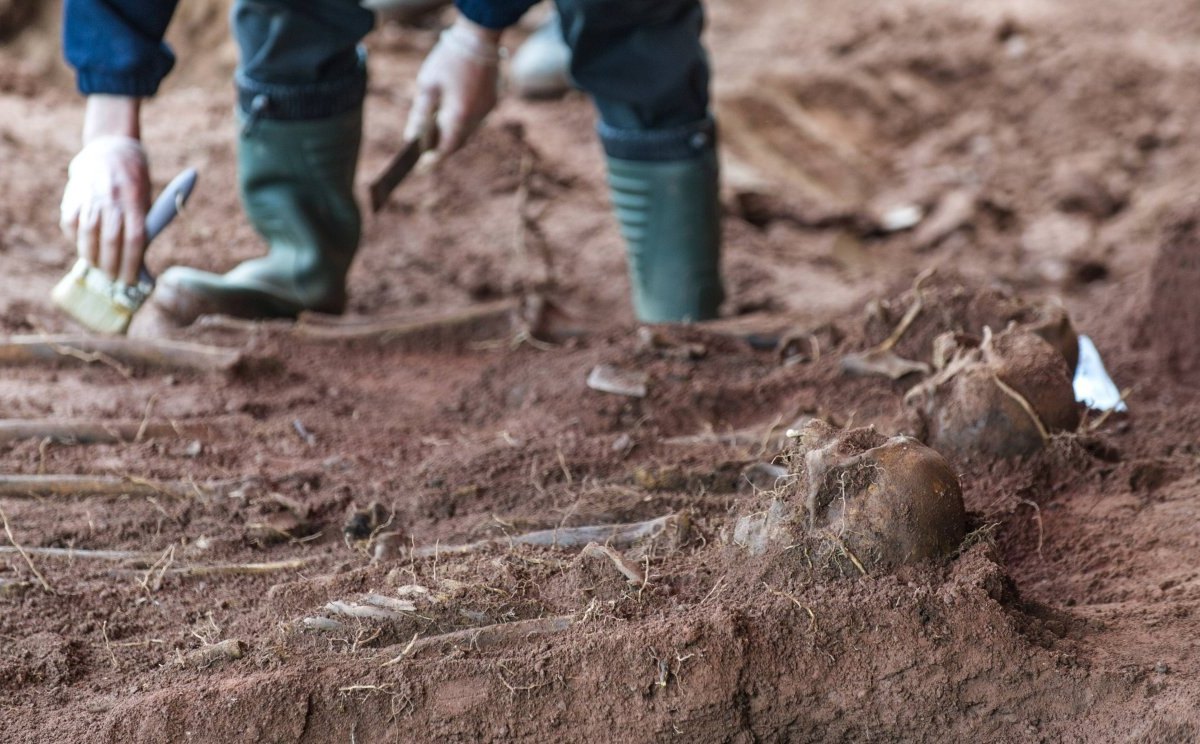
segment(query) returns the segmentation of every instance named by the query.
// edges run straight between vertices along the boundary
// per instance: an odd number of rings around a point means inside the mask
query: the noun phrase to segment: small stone
[[[612,450],[624,456],[628,454],[636,445],[635,439],[627,433],[623,433],[617,437],[612,446]]]
[[[1170,669],[1168,664],[1160,661],[1154,667],[1154,672],[1161,674],[1165,674],[1169,673]]]
[[[602,364],[593,368],[588,377],[586,383],[588,387],[596,391],[625,396],[641,398],[647,396],[648,375],[643,372],[622,370],[612,365]]]
[[[185,456],[192,458],[198,457],[203,451],[203,445],[201,441],[197,440],[193,440],[186,448],[184,452]]]
[[[914,228],[920,223],[924,216],[921,207],[913,204],[901,204],[888,209],[884,212],[880,220],[880,230],[890,233],[902,231]]]
[[[1007,39],[1004,44],[1005,55],[1012,59],[1019,59],[1025,56],[1028,51],[1028,43],[1025,37],[1019,34],[1014,34]]]

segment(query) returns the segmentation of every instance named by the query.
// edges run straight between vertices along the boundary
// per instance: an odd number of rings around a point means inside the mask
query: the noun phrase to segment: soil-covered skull
[[[940,451],[965,456],[980,454],[1002,457],[1026,455],[1041,449],[1052,432],[1076,428],[1080,414],[1068,372],[1059,351],[1032,330],[1014,326],[996,336],[987,331],[978,346],[963,338],[940,337],[935,343],[935,366],[942,367],[930,380],[910,393],[908,403],[915,405],[926,426],[929,444]]]
[[[890,569],[905,564],[946,555],[956,549],[965,535],[965,513],[959,483],[948,463],[936,452],[912,438],[901,436],[887,438],[870,428],[839,431],[822,421],[810,422],[788,455],[790,473],[766,510],[738,520],[733,540],[756,554],[767,553],[773,546],[788,549],[802,544],[813,561],[851,573]]]

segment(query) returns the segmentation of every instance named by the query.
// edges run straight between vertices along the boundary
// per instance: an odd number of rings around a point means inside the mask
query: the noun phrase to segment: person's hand
[[[146,155],[138,140],[121,135],[103,135],[92,139],[72,160],[69,167],[69,179],[62,199],[60,225],[66,237],[76,244],[79,256],[98,268],[109,278],[131,285],[136,284],[142,264],[145,241],[145,218],[149,203],[150,185]]]
[[[484,28],[460,16],[452,26],[445,31],[422,65],[417,80],[417,90],[405,131],[405,140],[436,137],[436,154],[439,159],[459,149],[497,103],[498,96],[499,66],[501,55],[499,44],[500,32]]]

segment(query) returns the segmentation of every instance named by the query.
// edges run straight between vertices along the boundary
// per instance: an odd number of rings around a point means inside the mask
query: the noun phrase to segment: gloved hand
[[[436,152],[439,159],[459,149],[494,107],[498,99],[499,65],[502,56],[499,44],[500,32],[484,28],[461,16],[441,37],[422,65],[417,80],[417,93],[406,125],[405,138],[411,140],[428,135],[431,121],[436,127],[437,141]]]
[[[70,161],[69,178],[62,200],[60,226],[67,238],[76,243],[79,256],[100,269],[109,278],[131,285],[136,284],[142,263],[145,244],[145,218],[149,205],[150,184],[146,154],[139,140],[123,136],[107,135],[94,138]]]

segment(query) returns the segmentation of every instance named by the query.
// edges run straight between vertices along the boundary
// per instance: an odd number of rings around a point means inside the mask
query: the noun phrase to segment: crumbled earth
[[[90,444],[47,437],[0,443],[0,476],[59,474],[126,477],[130,494],[0,497],[8,529],[0,554],[0,738],[7,742],[285,742],[450,740],[1179,742],[1200,738],[1200,530],[1199,406],[1194,335],[1200,131],[1200,18],[1186,1],[711,0],[709,30],[722,135],[729,301],[720,322],[639,337],[629,307],[620,238],[610,217],[590,105],[579,93],[541,104],[506,99],[469,146],[436,171],[415,174],[368,224],[351,280],[351,322],[462,312],[541,291],[561,309],[554,333],[465,322],[413,342],[385,334],[338,342],[278,325],[207,324],[176,336],[239,350],[247,360],[230,372],[164,371],[63,354],[59,364],[0,365],[0,418],[132,422],[124,443]],[[737,517],[771,488],[784,431],[818,417],[836,427],[925,437],[904,398],[923,377],[846,376],[840,360],[879,345],[900,323],[915,281],[926,271],[1032,306],[1062,302],[1076,330],[1094,339],[1130,407],[1127,414],[1089,414],[1024,458],[944,453],[961,485],[968,534],[948,556],[888,570],[823,573],[799,559],[759,561],[732,540]],[[46,2],[0,53],[0,334],[78,333],[48,305],[48,291],[73,261],[55,226],[66,165],[77,146],[82,109],[57,53],[58,3]],[[202,172],[192,204],[151,250],[152,271],[177,262],[219,270],[262,250],[236,201],[225,1],[183,2],[173,35],[180,69],[146,110],[145,136],[157,185],[187,165]],[[414,28],[380,27],[369,40],[373,66],[360,183],[379,171],[397,147],[417,65],[438,34],[435,17]],[[929,361],[937,334],[983,330],[939,304],[924,309],[895,347],[905,358]],[[590,390],[588,374],[601,364],[645,378],[645,397]],[[574,530],[671,516],[646,536]],[[44,554],[41,548],[133,552],[116,560]],[[183,484],[159,493],[147,481]]]

